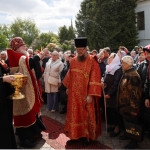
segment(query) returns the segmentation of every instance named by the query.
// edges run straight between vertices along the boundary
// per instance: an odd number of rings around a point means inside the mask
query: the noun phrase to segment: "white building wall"
[[[142,1],[138,0],[141,2],[139,2],[135,11],[137,12],[135,13],[139,12],[144,11],[145,23],[145,30],[139,30],[139,34],[138,37],[140,41],[139,46],[145,46],[149,44],[150,44],[150,0],[142,0],[144,1],[140,0]]]

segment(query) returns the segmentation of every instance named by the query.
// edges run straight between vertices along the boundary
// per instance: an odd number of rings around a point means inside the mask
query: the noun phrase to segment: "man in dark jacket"
[[[144,129],[145,131],[148,127],[149,129],[150,122],[150,118],[149,120],[150,116],[150,85],[149,87],[150,81],[150,73],[149,75],[150,67],[150,45],[147,45],[147,46],[143,48],[143,50],[145,53],[146,57],[145,61],[144,61],[139,65],[137,70],[141,78],[142,82],[142,98],[141,109],[142,107],[141,116],[144,127]]]
[[[14,88],[12,87],[10,83],[15,80],[15,77],[8,75],[10,76],[4,76],[4,74],[10,73],[6,71],[0,63],[0,93],[1,91],[0,98],[0,117],[1,121],[0,126],[0,149],[16,149],[17,147],[14,133],[13,124],[13,102],[10,97],[13,93],[14,92]]]

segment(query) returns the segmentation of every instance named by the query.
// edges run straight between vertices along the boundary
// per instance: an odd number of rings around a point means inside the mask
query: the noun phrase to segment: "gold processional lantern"
[[[12,82],[11,81],[11,85],[13,85],[15,89],[15,93],[10,97],[14,100],[17,100],[25,98],[25,97],[20,91],[21,88],[26,85],[27,81],[27,75],[11,75],[13,76],[17,79],[16,80]]]

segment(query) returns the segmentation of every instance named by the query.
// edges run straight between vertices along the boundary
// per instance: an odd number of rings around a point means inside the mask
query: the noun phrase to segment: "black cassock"
[[[3,78],[2,78],[5,73],[7,73],[0,64],[0,121],[0,149],[16,149],[17,147],[14,133],[13,124],[13,101],[8,97],[13,94],[14,90],[14,88],[9,83],[3,82]]]

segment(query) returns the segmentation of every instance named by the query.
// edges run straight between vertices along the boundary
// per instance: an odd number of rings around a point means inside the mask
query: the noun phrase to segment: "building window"
[[[137,24],[138,30],[145,30],[145,24],[144,11],[140,12],[138,12],[137,15]]]

